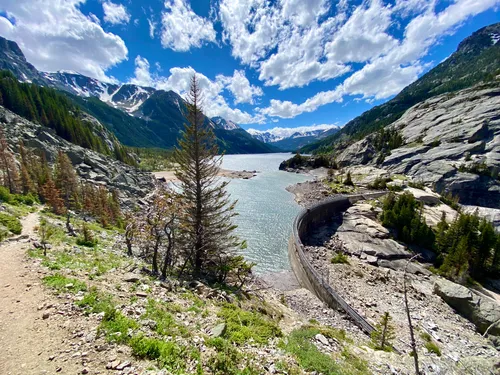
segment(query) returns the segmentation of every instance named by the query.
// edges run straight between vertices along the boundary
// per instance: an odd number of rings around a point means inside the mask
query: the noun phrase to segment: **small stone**
[[[51,355],[48,359],[50,360],[48,361],[53,361],[55,359],[55,355]]]
[[[128,274],[126,274],[123,279],[123,281],[127,282],[131,282],[133,283],[138,281],[141,279],[138,276],[132,273]]]
[[[59,366],[56,370],[56,372],[61,372],[62,370],[61,366],[60,368]]]
[[[50,313],[47,312],[42,315],[42,319],[45,320],[49,318],[50,317]]]
[[[148,295],[147,293],[143,292],[137,292],[136,295],[138,297],[146,298]]]
[[[81,372],[81,374],[87,374],[90,372],[88,370],[84,368]]]
[[[117,359],[117,360],[112,361],[106,365],[106,369],[115,369],[119,366],[121,361]]]
[[[126,361],[118,365],[115,369],[120,371],[123,370],[127,367],[131,366],[131,363],[128,361]]]
[[[210,330],[210,335],[215,338],[218,337],[222,336],[225,333],[226,329],[226,325],[225,323],[221,323],[214,327]]]
[[[73,283],[69,283],[65,285],[66,290],[67,289],[70,289],[74,287],[74,284]]]
[[[326,346],[330,346],[329,345],[328,339],[325,336],[321,334],[317,334],[314,338],[322,344]]]

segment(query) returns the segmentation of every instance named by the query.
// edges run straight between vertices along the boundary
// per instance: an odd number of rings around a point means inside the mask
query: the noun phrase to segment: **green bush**
[[[83,299],[74,303],[78,306],[84,308],[86,313],[100,313],[102,312],[107,313],[111,313],[115,308],[111,296],[102,294],[98,292],[96,287],[91,287],[88,293],[86,293]]]
[[[340,252],[338,253],[337,253],[332,257],[331,262],[333,264],[349,264],[349,260],[348,256]]]
[[[8,230],[15,234],[21,234],[22,230],[22,225],[19,219],[9,214],[4,212],[0,212],[0,224],[4,225]]]

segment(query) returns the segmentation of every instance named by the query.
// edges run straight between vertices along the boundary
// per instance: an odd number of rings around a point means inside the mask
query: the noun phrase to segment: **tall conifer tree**
[[[232,224],[232,219],[236,214],[234,210],[236,202],[231,202],[226,191],[227,182],[220,181],[217,177],[222,159],[219,153],[214,133],[206,121],[202,111],[202,95],[197,77],[193,75],[187,100],[187,121],[182,138],[174,154],[174,158],[177,165],[175,172],[177,178],[180,182],[180,201],[183,208],[180,219],[180,232],[187,263],[191,268],[194,277],[211,277],[220,278],[221,273],[236,248],[244,245],[233,232],[236,226]]]

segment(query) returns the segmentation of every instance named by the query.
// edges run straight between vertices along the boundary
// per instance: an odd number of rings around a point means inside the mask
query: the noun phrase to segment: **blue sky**
[[[341,0],[337,1],[319,0],[165,0],[86,0],[2,0],[0,7],[0,35],[18,42],[31,63],[42,71],[73,70],[98,79],[171,89],[183,95],[191,75],[197,71],[205,93],[205,112],[211,116],[219,115],[241,124],[245,128],[263,129],[328,124],[341,125],[375,105],[385,102],[453,52],[460,41],[479,28],[500,21],[500,0]]]

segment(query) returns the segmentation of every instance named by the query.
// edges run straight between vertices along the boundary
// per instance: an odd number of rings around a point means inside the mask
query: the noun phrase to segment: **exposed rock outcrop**
[[[145,197],[154,187],[154,179],[150,173],[144,172],[106,156],[73,144],[56,135],[55,131],[24,119],[1,106],[0,107],[0,125],[12,150],[16,153],[21,140],[28,149],[34,149],[44,152],[49,163],[54,162],[59,150],[65,152],[73,163],[78,174],[82,179],[94,184],[106,186],[111,189],[118,189],[123,197],[134,198]]]
[[[420,103],[407,110],[404,115],[390,126],[402,135],[404,142],[403,146],[392,150],[379,166],[392,174],[405,174],[414,180],[425,184],[440,193],[448,192],[458,196],[461,203],[478,205],[487,207],[500,208],[500,182],[496,176],[500,167],[500,87],[497,82],[486,85],[478,86],[451,94],[443,94]],[[370,141],[370,136],[346,148],[336,159],[341,166],[349,166],[358,164],[373,165],[377,163],[377,158]]]
[[[437,279],[434,285],[434,293],[438,295],[459,313],[471,321],[475,324],[479,332],[483,333],[494,323],[500,320],[500,307],[496,302],[485,297],[477,294],[464,286],[452,282],[444,279]],[[500,325],[498,324],[493,326],[489,329],[489,333],[495,335],[500,335]]]

